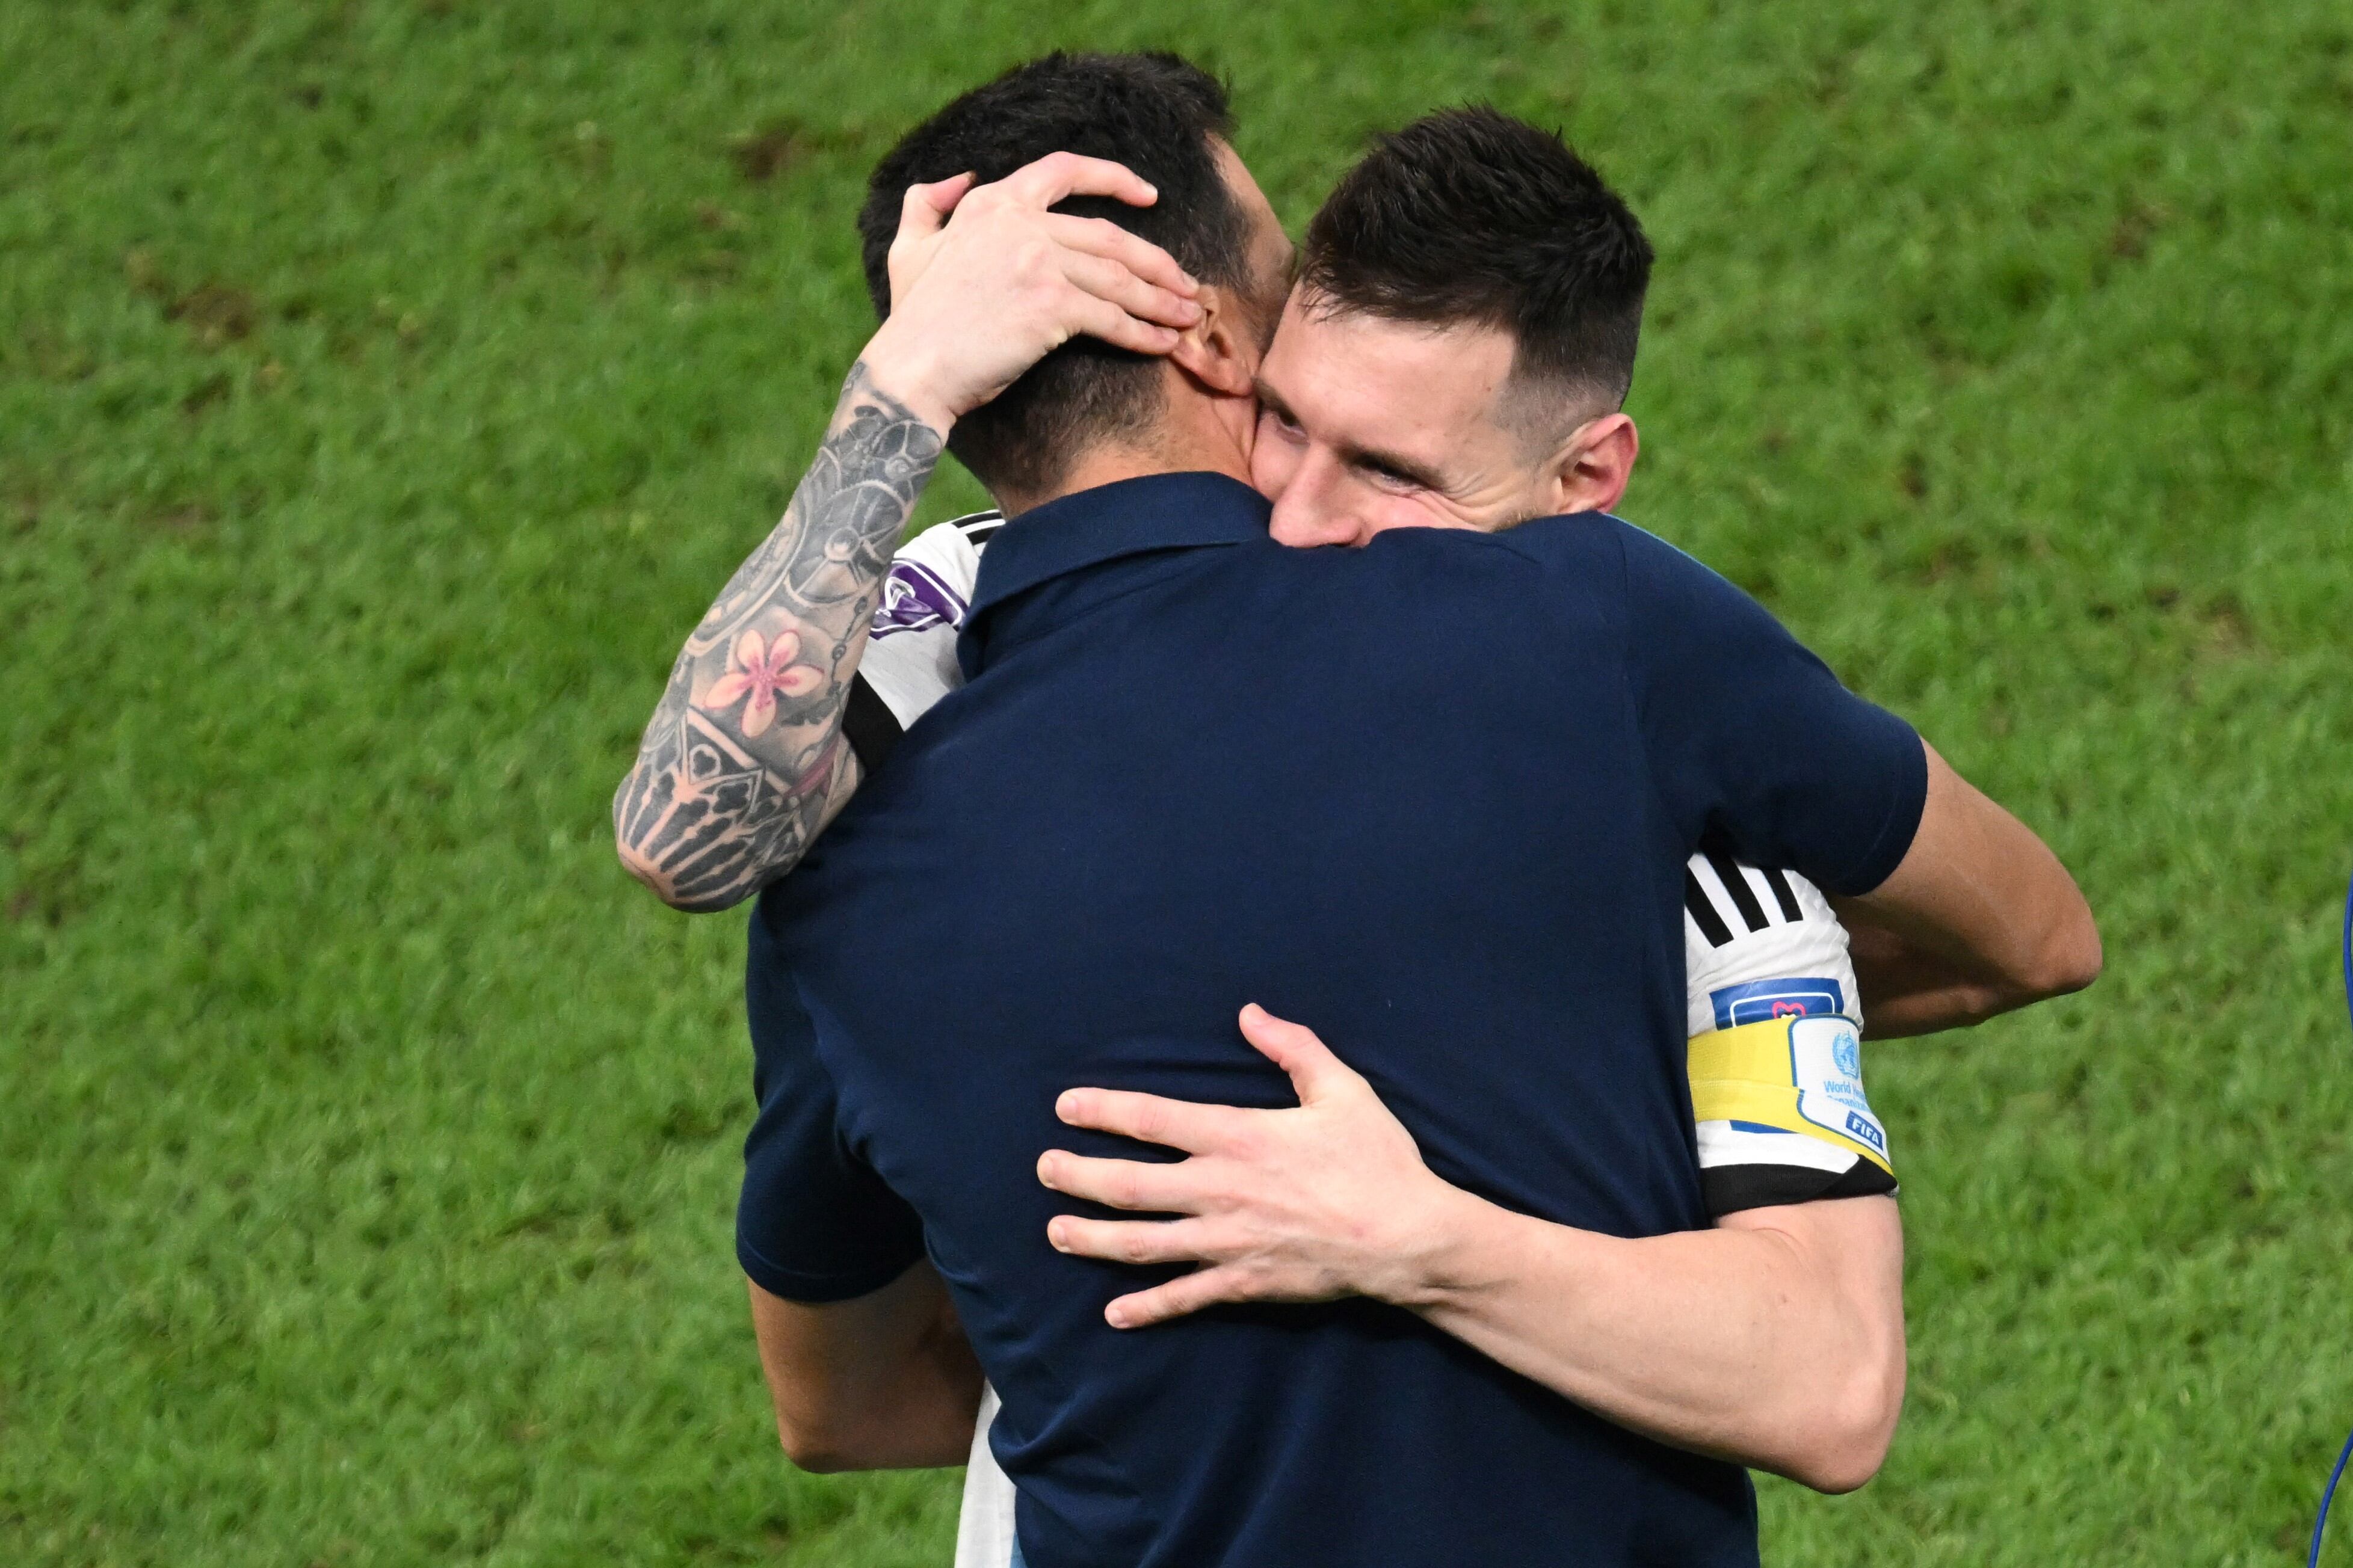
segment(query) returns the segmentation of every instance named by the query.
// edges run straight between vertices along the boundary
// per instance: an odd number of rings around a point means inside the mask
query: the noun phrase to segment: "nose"
[[[1359,528],[1344,504],[1341,466],[1328,455],[1313,449],[1306,453],[1275,500],[1270,521],[1270,535],[1279,543],[1293,549],[1356,542]]]

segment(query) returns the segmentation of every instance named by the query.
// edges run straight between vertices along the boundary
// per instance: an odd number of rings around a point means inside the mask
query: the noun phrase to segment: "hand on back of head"
[[[1166,250],[1105,219],[1057,213],[1050,209],[1074,196],[1103,196],[1145,207],[1158,199],[1152,185],[1119,163],[1059,152],[1033,162],[1001,181],[975,187],[968,174],[908,188],[889,258],[892,310],[862,357],[876,384],[943,428],[994,397],[1053,350],[1082,333],[1134,352],[1165,355],[1202,316],[1196,283]]]

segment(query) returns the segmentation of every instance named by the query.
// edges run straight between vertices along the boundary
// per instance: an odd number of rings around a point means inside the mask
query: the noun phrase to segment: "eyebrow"
[[[1356,466],[1378,468],[1421,487],[1443,494],[1449,494],[1448,488],[1439,475],[1418,460],[1395,453],[1345,444],[1338,447],[1343,459]]]
[[[1371,467],[1385,469],[1414,484],[1443,495],[1451,493],[1441,478],[1420,460],[1390,451],[1345,442],[1336,445],[1341,460],[1356,467]],[[1300,423],[1294,410],[1261,378],[1255,378],[1255,392],[1260,403],[1281,417],[1295,425]]]
[[[1282,417],[1297,424],[1296,416],[1286,402],[1277,395],[1261,376],[1254,376],[1254,395],[1261,405],[1272,408]]]

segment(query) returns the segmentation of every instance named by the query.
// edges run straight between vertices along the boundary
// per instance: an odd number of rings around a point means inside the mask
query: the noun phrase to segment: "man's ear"
[[[1556,514],[1614,510],[1627,488],[1639,453],[1639,434],[1632,419],[1622,412],[1614,412],[1580,424],[1553,458],[1553,485]]]
[[[1231,396],[1251,395],[1261,353],[1259,336],[1241,317],[1242,303],[1231,290],[1204,284],[1196,299],[1204,312],[1201,321],[1182,332],[1177,347],[1166,356],[1180,370],[1208,392]]]

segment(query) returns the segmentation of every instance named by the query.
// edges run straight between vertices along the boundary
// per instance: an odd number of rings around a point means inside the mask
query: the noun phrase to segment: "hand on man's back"
[[[1401,1305],[1416,1305],[1442,1263],[1462,1194],[1430,1173],[1411,1136],[1364,1077],[1346,1066],[1313,1031],[1252,1005],[1241,1010],[1240,1028],[1250,1044],[1289,1075],[1301,1104],[1294,1109],[1244,1109],[1097,1089],[1071,1089],[1056,1105],[1062,1122],[1181,1150],[1189,1157],[1173,1163],[1086,1158],[1052,1149],[1039,1161],[1039,1181],[1057,1193],[1118,1209],[1179,1215],[1177,1219],[1118,1221],[1060,1215],[1049,1226],[1049,1239],[1059,1251],[1130,1264],[1195,1263],[1196,1271],[1110,1302],[1105,1316],[1115,1328],[1140,1328],[1224,1302],[1324,1300],[1359,1293]]]
[[[1103,196],[1144,207],[1158,199],[1153,186],[1119,163],[1060,153],[1032,163],[1003,180],[975,187],[968,174],[909,188],[889,260],[893,309],[860,358],[877,383],[941,430],[997,395],[1029,368],[1074,336],[1088,335],[1137,353],[1166,353],[1176,347],[1181,331],[1201,320],[1197,284],[1166,250],[1107,220],[1054,213],[1051,206],[1073,196]]]

